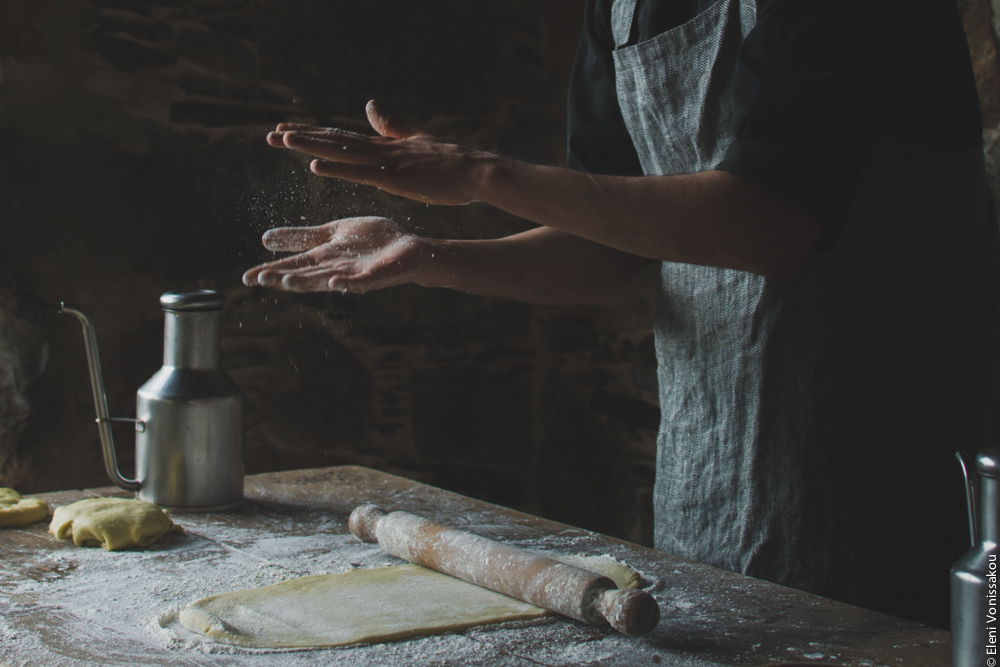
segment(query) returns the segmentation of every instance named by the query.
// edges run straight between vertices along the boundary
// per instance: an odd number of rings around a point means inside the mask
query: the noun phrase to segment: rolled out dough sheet
[[[480,625],[543,618],[554,614],[535,606],[417,565],[408,564],[381,568],[353,570],[338,574],[309,576],[257,589],[218,594],[196,601],[179,612],[179,621],[184,627],[219,642],[255,648],[282,648],[333,647],[365,643],[380,643],[458,631]],[[639,579],[635,572],[608,559],[581,557],[559,557],[570,564],[610,576],[620,585],[638,586]]]
[[[179,612],[179,620],[184,627],[221,642],[259,648],[330,647],[362,643],[377,643],[460,630],[482,624],[539,618],[551,613],[534,606],[417,565],[402,565],[382,568],[353,570],[339,574],[304,577],[257,589],[216,595],[199,600]]]

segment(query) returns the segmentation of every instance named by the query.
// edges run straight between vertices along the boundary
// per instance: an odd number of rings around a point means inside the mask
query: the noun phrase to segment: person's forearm
[[[501,239],[479,241],[425,240],[432,258],[415,282],[430,287],[447,287],[483,296],[516,300],[541,305],[589,305],[610,306],[616,304],[635,280],[643,263],[643,259],[552,228],[543,227]]]
[[[820,227],[813,217],[792,203],[728,172],[712,171],[688,175],[657,177],[617,177],[593,175],[562,168],[534,165],[501,158],[487,158],[478,168],[476,198],[523,218],[634,254],[660,260],[716,266],[749,271],[780,280],[791,276],[816,240]]]
[[[524,218],[628,253],[659,260],[699,264],[750,271],[775,279],[791,277],[819,236],[819,225],[813,216],[790,201],[728,172],[712,171],[676,176],[623,177],[591,175],[563,168],[527,164],[449,144],[398,123],[380,113],[372,101],[365,110],[380,136],[370,137],[344,131],[283,124],[267,137],[271,145],[288,147],[320,158],[310,164],[315,174],[373,185],[391,193],[428,203],[454,205],[480,200]]]

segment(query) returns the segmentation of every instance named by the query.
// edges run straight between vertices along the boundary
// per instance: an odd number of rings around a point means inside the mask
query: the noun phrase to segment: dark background
[[[366,295],[297,295],[241,286],[243,270],[271,256],[259,245],[261,232],[276,225],[321,223],[341,216],[379,214],[428,236],[495,237],[526,229],[529,224],[484,206],[435,208],[311,175],[299,157],[266,146],[263,136],[278,121],[290,120],[367,130],[363,109],[370,97],[412,124],[454,141],[540,163],[561,164],[565,148],[564,92],[582,18],[582,1],[483,1],[184,0],[4,0],[0,2],[0,220],[0,484],[28,492],[106,485],[79,325],[47,304],[71,301],[96,322],[112,415],[134,416],[135,391],[162,363],[162,315],[157,298],[164,291],[205,286],[226,293],[223,365],[247,393],[247,473],[342,464],[361,464],[649,544],[655,430],[658,418],[650,319],[656,270],[617,309],[543,308],[412,286]],[[119,462],[128,476],[134,459],[132,432],[116,429]]]

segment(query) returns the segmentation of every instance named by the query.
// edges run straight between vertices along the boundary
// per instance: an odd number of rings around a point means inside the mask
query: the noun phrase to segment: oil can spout
[[[962,452],[956,452],[955,455],[961,467],[964,479],[965,485],[971,543],[973,548],[979,543],[978,511],[977,505],[978,489],[978,479],[973,467]]]
[[[96,413],[106,472],[116,485],[127,490],[138,490],[140,485],[138,481],[123,477],[118,470],[111,429],[111,421],[135,421],[137,430],[142,430],[144,423],[134,420],[120,420],[109,417],[105,391],[94,326],[89,317],[78,309],[61,302],[59,313],[74,316],[82,325],[86,352]]]

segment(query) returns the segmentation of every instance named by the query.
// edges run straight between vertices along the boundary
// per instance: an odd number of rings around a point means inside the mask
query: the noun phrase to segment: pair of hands
[[[343,130],[284,123],[266,137],[272,147],[288,148],[316,157],[309,165],[317,175],[372,185],[390,193],[430,204],[461,205],[476,200],[476,193],[493,156],[441,141],[382,115],[373,100],[365,107],[368,120],[379,136],[367,136]],[[244,283],[301,292],[334,290],[356,293],[416,281],[428,270],[434,242],[407,233],[389,219],[378,217],[346,218],[315,227],[293,227],[270,229],[263,237],[264,246],[271,251],[298,253],[251,269],[244,274]]]

